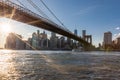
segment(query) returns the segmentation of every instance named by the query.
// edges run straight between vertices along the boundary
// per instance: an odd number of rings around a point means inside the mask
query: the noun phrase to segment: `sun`
[[[1,32],[6,33],[6,34],[11,32],[11,25],[7,23],[1,23],[0,27],[1,31]]]

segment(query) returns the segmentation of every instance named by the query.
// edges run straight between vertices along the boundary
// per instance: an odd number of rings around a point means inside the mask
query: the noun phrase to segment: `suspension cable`
[[[17,2],[25,8],[28,9],[23,3],[18,0],[16,0]]]
[[[16,0],[20,5],[27,9],[28,9],[23,3],[18,0]],[[9,0],[4,0],[7,1],[12,2]]]
[[[50,18],[37,6],[32,0],[27,0],[32,6],[34,8],[41,14],[48,19]]]
[[[41,2],[48,10],[54,17],[63,27],[64,25],[64,28],[68,30],[65,26],[60,20],[51,10],[43,1],[44,0],[40,0]]]
[[[65,29],[70,32],[72,31],[69,31],[70,30],[65,27],[65,26],[60,20],[51,10],[43,1],[44,0],[40,0],[41,2],[48,10],[54,17]],[[41,14],[48,19],[50,19],[38,6],[31,0],[27,0],[32,7],[34,8]],[[18,0],[17,1],[18,3],[23,6],[23,7],[28,9],[23,3]],[[9,1],[11,0],[7,0],[5,1]]]

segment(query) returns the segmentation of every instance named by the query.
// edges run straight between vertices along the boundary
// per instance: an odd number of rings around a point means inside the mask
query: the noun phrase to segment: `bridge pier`
[[[83,44],[83,47],[84,51],[91,51],[95,50],[95,46],[94,46],[90,44],[89,45],[87,44]]]

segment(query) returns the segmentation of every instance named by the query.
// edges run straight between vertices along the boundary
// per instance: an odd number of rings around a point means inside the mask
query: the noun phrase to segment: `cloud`
[[[114,29],[119,30],[120,30],[120,27],[117,27]]]
[[[94,10],[94,8],[95,10],[97,6],[91,6],[84,8],[78,11],[75,15],[83,15],[88,13]]]
[[[119,37],[120,37],[120,33],[116,34],[113,35],[113,39],[115,39]]]

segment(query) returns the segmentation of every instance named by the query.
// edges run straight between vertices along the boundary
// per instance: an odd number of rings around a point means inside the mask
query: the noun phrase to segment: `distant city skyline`
[[[78,35],[82,35],[82,30],[86,30],[88,34],[91,34],[93,38],[93,44],[97,46],[99,44],[97,43],[102,43],[103,39],[104,32],[109,31],[111,31],[113,34],[113,40],[116,36],[117,38],[120,34],[120,15],[119,17],[120,12],[120,8],[119,6],[120,0],[90,0],[92,1],[86,0],[58,0],[46,0],[44,1],[48,6],[57,16],[67,27],[70,31],[74,32],[75,29],[79,30],[78,31]],[[37,30],[38,30],[38,28],[29,26],[30,25],[23,24],[15,21],[11,21],[12,27],[12,31],[16,33],[20,34],[24,36],[24,38],[28,38],[31,34]],[[41,3],[39,0],[34,0],[33,2],[39,6],[50,18],[51,19],[59,24],[45,8]],[[28,6],[25,6],[36,13],[38,13],[33,7],[24,0],[19,0],[24,4]],[[0,22],[5,22],[8,20],[6,19],[0,18]],[[16,0],[10,0],[12,1],[17,3]],[[0,40],[0,44],[1,42],[3,45],[3,41],[1,40]],[[0,36],[2,34],[1,30],[0,32]],[[48,34],[50,34],[49,31]],[[39,30],[41,30],[40,28]],[[2,36],[0,38],[1,39]]]
[[[27,40],[23,40],[23,39],[22,35],[16,34],[17,33],[12,33],[12,32],[7,35],[4,47],[6,49],[21,50],[71,50],[75,48],[81,47],[81,49],[85,49],[81,46],[83,45],[78,42],[76,41],[75,43],[72,39],[68,38],[66,38],[63,36],[59,37],[55,34],[57,33],[51,32],[51,35],[49,39],[48,40],[48,36],[45,31],[44,31],[40,33],[40,32],[38,29],[37,31],[32,33],[32,37],[28,38]]]

